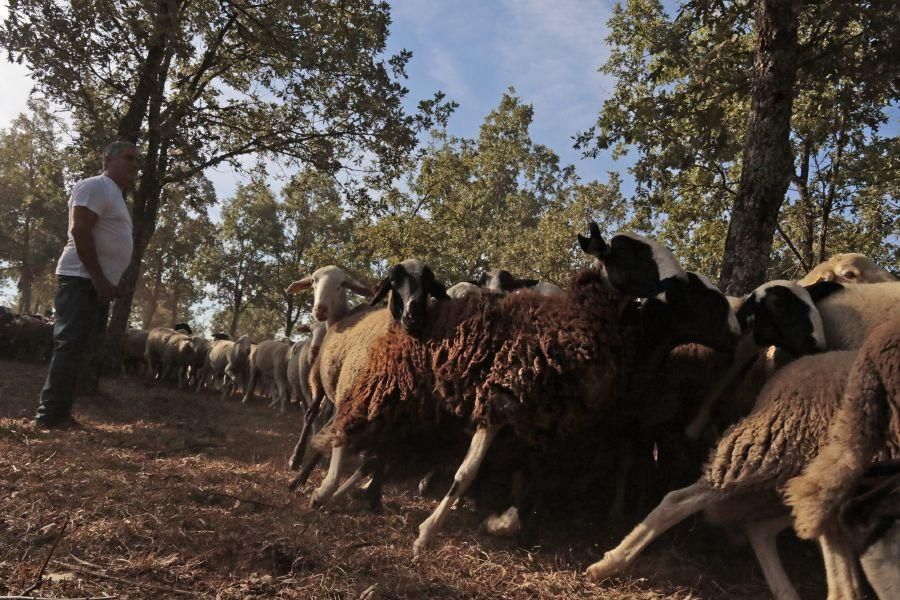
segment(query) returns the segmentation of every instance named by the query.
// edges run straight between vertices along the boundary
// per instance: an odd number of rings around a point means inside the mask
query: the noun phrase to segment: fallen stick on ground
[[[146,587],[177,594],[193,596],[195,592],[177,589],[153,583],[126,579],[95,571],[82,566],[57,560],[53,562],[64,567],[84,573],[88,575],[130,585],[138,587]]]
[[[60,541],[64,535],[70,518],[67,515],[58,535],[46,557],[38,573],[34,583],[27,589],[21,592],[20,596],[25,596],[40,587],[42,583],[42,578],[51,557]]]

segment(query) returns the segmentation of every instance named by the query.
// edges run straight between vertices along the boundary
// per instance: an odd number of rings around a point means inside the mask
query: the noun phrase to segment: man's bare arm
[[[92,231],[98,220],[98,215],[88,208],[83,206],[73,206],[73,219],[72,234],[78,256],[90,275],[91,279],[101,301],[106,302],[111,301],[116,295],[116,287],[106,279],[98,260],[95,243]]]

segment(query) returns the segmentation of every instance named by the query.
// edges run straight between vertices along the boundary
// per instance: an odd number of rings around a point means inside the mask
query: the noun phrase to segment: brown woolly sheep
[[[873,283],[891,281],[897,281],[896,277],[879,266],[869,258],[859,253],[835,254],[827,260],[814,267],[808,274],[798,281],[801,285],[808,285],[821,280],[848,284],[863,283]]]
[[[589,417],[614,406],[624,393],[630,349],[619,317],[626,300],[609,289],[599,272],[591,270],[576,275],[567,297],[549,297],[531,293],[500,298],[468,298],[430,305],[426,323],[416,338],[393,326],[369,351],[365,367],[337,407],[334,446],[329,474],[313,495],[313,503],[325,503],[334,493],[348,449],[379,448],[405,421],[418,428],[436,413],[435,403],[442,403],[450,413],[469,417],[476,430],[469,449],[449,491],[432,516],[423,523],[413,550],[417,553],[432,542],[449,509],[471,483],[492,440],[502,427],[509,425],[521,439],[542,445],[585,427]]]
[[[860,350],[850,376],[842,402],[829,427],[827,443],[815,459],[807,467],[802,475],[789,482],[786,489],[787,503],[792,507],[795,520],[795,529],[800,537],[810,539],[819,536],[836,514],[837,507],[848,498],[856,482],[871,463],[888,446],[893,454],[900,452],[900,319],[894,319],[875,328]]]
[[[855,352],[831,352],[799,358],[775,373],[762,389],[752,412],[724,435],[711,455],[701,478],[692,485],[670,493],[621,543],[588,569],[588,576],[598,581],[624,571],[651,541],[688,516],[702,510],[719,514],[718,521],[742,521],[770,587],[777,598],[797,598],[796,592],[784,572],[777,555],[774,536],[791,523],[774,494],[813,460],[827,440],[828,427],[839,407],[856,357]],[[857,597],[859,588],[854,555],[838,527],[824,529],[817,538],[825,558],[830,594],[840,597]],[[873,347],[884,343],[877,337],[872,340]],[[894,364],[900,363],[900,357],[894,355]],[[887,449],[896,454],[897,445]]]

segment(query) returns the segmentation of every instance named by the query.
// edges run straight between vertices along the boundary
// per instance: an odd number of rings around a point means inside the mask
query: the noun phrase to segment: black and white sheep
[[[416,259],[407,259],[391,268],[386,276],[379,284],[368,308],[360,307],[329,326],[318,354],[309,372],[308,379],[312,400],[305,419],[304,428],[289,461],[290,468],[299,468],[304,456],[306,441],[323,402],[327,400],[331,405],[339,405],[368,358],[369,351],[377,339],[385,335],[393,322],[398,323],[406,333],[415,334],[425,323],[425,316],[430,300],[447,300],[446,290],[426,264]],[[306,463],[300,475],[291,485],[294,489],[303,483],[320,458],[317,452]],[[385,296],[388,300],[388,309],[375,307]],[[373,503],[381,499],[374,497],[379,494],[377,484],[371,489]]]

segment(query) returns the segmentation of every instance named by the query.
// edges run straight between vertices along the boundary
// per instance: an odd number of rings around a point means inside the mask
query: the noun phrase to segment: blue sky
[[[533,140],[554,149],[565,163],[574,163],[583,179],[605,178],[608,170],[625,170],[628,165],[613,163],[610,159],[582,160],[572,147],[574,134],[592,125],[603,102],[611,93],[615,81],[598,71],[609,55],[605,40],[612,3],[596,0],[511,0],[436,2],[425,0],[398,0],[392,3],[393,25],[389,48],[393,52],[405,47],[413,52],[408,83],[411,99],[424,98],[439,88],[460,105],[450,122],[451,133],[474,138],[486,114],[497,106],[504,91],[512,85],[521,99],[534,106]]]

